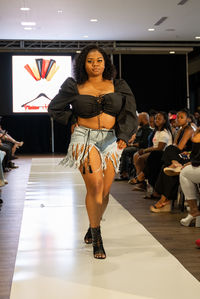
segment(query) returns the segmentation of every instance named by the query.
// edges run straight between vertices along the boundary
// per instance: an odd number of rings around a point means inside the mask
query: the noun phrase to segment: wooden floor
[[[174,255],[193,276],[200,280],[200,250],[196,248],[194,241],[198,238],[200,238],[200,229],[192,227],[188,228],[180,226],[179,221],[184,215],[177,208],[171,213],[162,214],[162,215],[150,213],[149,210],[149,206],[154,202],[150,200],[143,199],[144,193],[136,192],[131,191],[132,187],[125,182],[114,182],[112,186],[111,192],[115,199],[135,217],[162,245]],[[9,297],[12,278],[14,268],[21,222],[26,188],[31,164],[31,156],[21,156],[20,159],[16,160],[16,164],[20,166],[18,169],[13,170],[6,175],[9,184],[2,189],[2,196],[4,203],[1,208],[0,215],[0,299],[8,299]]]

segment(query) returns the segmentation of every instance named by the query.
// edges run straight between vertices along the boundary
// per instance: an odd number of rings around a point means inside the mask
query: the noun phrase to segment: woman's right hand
[[[71,134],[73,134],[75,127],[78,127],[78,124],[76,123],[74,124],[72,124],[71,127]]]
[[[126,145],[127,146],[125,141],[120,139],[120,140],[117,141],[117,145],[118,149],[123,150],[125,147],[126,149]]]

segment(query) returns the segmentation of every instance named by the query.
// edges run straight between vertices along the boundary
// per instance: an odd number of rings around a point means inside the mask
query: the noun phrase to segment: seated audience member
[[[169,212],[171,209],[171,200],[175,200],[177,196],[178,187],[179,183],[179,179],[178,176],[170,176],[164,173],[163,169],[168,166],[171,167],[172,161],[175,160],[183,164],[186,162],[180,155],[183,151],[190,151],[192,147],[191,137],[192,137],[194,133],[194,129],[190,125],[188,121],[189,114],[186,109],[183,109],[177,113],[177,124],[180,128],[177,134],[173,145],[169,146],[166,148],[162,157],[163,162],[163,166],[157,179],[155,185],[155,191],[162,196],[159,201],[155,205],[150,207],[151,212]]]
[[[190,157],[190,162],[183,166],[181,171],[180,174],[180,185],[185,197],[187,203],[189,207],[190,208],[189,213],[186,218],[181,219],[180,222],[183,226],[189,226],[193,220],[194,221],[196,222],[196,227],[200,227],[200,212],[198,208],[197,202],[199,201],[200,197],[199,189],[200,179],[200,129],[198,129],[194,135],[192,139],[193,145],[192,144],[192,149]]]
[[[155,128],[155,115],[159,112],[155,111],[157,110],[151,109],[149,111],[149,124],[151,129],[154,130]]]
[[[163,163],[162,159],[163,153],[162,151],[158,151],[156,152],[152,152],[148,158],[147,161],[144,171],[145,178],[148,180],[148,191],[145,197],[146,198],[160,198],[160,197],[154,190],[156,181],[159,175]],[[172,114],[172,113],[176,113],[176,111],[172,111],[168,113],[170,126],[171,127],[172,135],[174,141],[178,130],[177,123],[177,119],[176,121],[177,116],[176,114]]]
[[[21,142],[17,141],[13,138],[4,130],[3,131],[1,124],[2,118],[0,115],[0,150],[4,151],[6,154],[3,160],[3,166],[4,172],[6,172],[12,169],[17,168],[18,168],[11,160],[15,159],[16,158],[15,153],[16,149],[22,146],[23,144],[22,140]]]
[[[179,129],[176,135],[173,145],[167,147],[164,153],[163,159],[165,167],[170,165],[172,160],[177,160],[181,159],[182,162],[182,160],[179,156],[182,152],[191,150],[192,144],[191,138],[193,135],[195,130],[197,130],[193,127],[191,127],[191,125],[189,121],[189,113],[187,109],[181,109],[177,114],[177,125]]]
[[[153,138],[156,130],[155,127],[155,115],[157,114],[153,115],[155,114],[151,114],[150,116],[149,114],[149,123],[150,127],[152,130],[148,137],[148,147],[152,147],[153,145]]]
[[[152,130],[156,129],[155,128],[155,115],[151,114],[153,115],[149,115],[149,125]]]
[[[140,149],[134,156],[134,163],[136,170],[137,176],[129,181],[132,184],[137,184],[143,182],[144,182],[145,178],[144,172],[143,171],[146,165],[147,160],[151,153],[157,151],[162,152],[168,145],[172,144],[172,136],[171,129],[169,124],[168,117],[166,113],[161,111],[156,114],[155,119],[155,133],[153,139],[153,146],[149,147],[145,149]],[[143,184],[140,186],[143,187]]]
[[[4,144],[8,144],[11,148],[11,155],[12,153],[11,159],[13,159],[18,158],[15,155],[16,149],[17,149],[22,146],[23,146],[24,142],[22,141],[17,141],[9,135],[6,131],[2,129],[1,124],[0,125],[0,135],[1,139]],[[1,122],[1,118],[0,120]]]
[[[3,142],[2,141],[3,134],[2,133],[2,137],[0,133],[0,150],[6,153],[6,154],[3,160],[3,168],[4,172],[6,172],[13,168],[18,168],[18,166],[16,166],[12,161],[11,163],[12,155],[12,147],[10,145]]]
[[[138,123],[139,127],[136,133],[129,141],[129,143],[127,147],[123,150],[122,155],[120,161],[120,178],[116,178],[115,180],[117,181],[124,180],[128,180],[130,177],[133,170],[133,164],[132,162],[134,153],[138,151],[138,149],[142,148],[146,148],[148,145],[148,137],[149,135],[152,131],[149,126],[149,115],[145,112],[143,112],[138,115]]]
[[[141,187],[143,188],[137,186],[133,188],[133,191],[144,191],[146,190],[147,192],[144,198],[160,198],[160,195],[155,192],[154,189],[156,181],[162,167],[163,162],[162,161],[163,151],[158,151],[160,150],[151,152],[147,159],[146,164],[144,168],[143,173],[140,174],[143,175],[143,178],[146,179],[147,184],[147,188],[145,185]],[[174,140],[175,130],[177,131],[172,125],[172,121],[169,120],[170,125],[172,134],[172,140]],[[174,121],[175,122],[174,127],[176,127],[176,114],[169,114],[171,113],[167,114],[170,115],[170,119]],[[140,177],[142,180],[142,176]],[[175,113],[175,111],[172,112]]]

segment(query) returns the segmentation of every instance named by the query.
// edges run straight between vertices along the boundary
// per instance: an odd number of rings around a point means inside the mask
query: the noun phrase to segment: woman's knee
[[[87,187],[87,193],[88,193],[93,196],[96,196],[98,194],[103,193],[103,179],[99,178],[101,179],[97,179],[94,181],[90,182],[90,183]]]
[[[185,176],[183,172],[181,171],[179,178],[180,184],[182,188],[183,189],[186,183],[187,186],[188,182],[188,178],[186,177]]]
[[[133,163],[136,164],[138,159],[140,157],[137,151],[133,156]]]
[[[180,177],[188,179],[190,179],[192,172],[192,166],[190,165],[185,166],[181,171],[180,176]]]
[[[140,155],[137,160],[136,163],[136,165],[140,167],[140,166],[144,166],[145,160],[145,159],[144,155]]]
[[[181,170],[180,177],[180,182],[181,188],[187,199],[194,198],[195,198],[196,194],[196,186],[187,175],[187,171],[186,173],[182,171]]]

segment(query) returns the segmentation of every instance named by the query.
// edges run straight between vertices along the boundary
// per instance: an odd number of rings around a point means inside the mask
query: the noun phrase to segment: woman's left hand
[[[117,141],[118,147],[118,149],[122,149],[126,148],[127,144],[126,146],[126,142],[120,139],[120,140]]]

